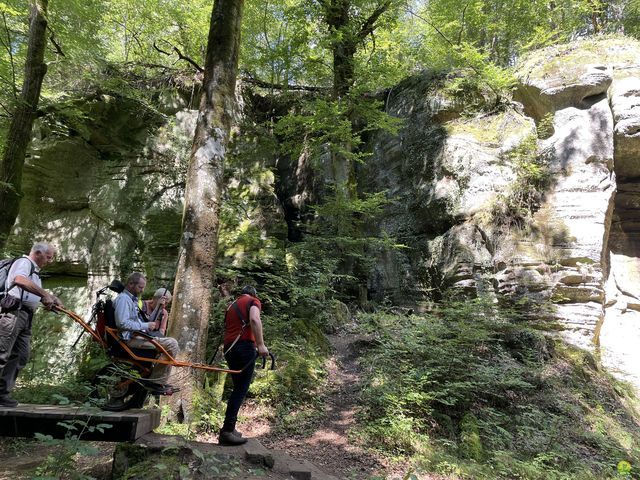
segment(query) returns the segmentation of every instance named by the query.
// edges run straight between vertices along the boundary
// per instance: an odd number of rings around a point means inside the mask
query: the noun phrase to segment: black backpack
[[[12,258],[4,259],[0,261],[0,295],[6,294],[6,281],[8,277],[9,272],[14,262],[19,259],[24,257],[18,257]],[[29,277],[33,275],[35,271],[35,267],[32,262],[30,262],[31,266]]]
[[[14,262],[23,257],[13,258],[5,259],[0,261],[0,310],[5,313],[11,312],[17,309],[21,308],[25,292],[21,288],[21,295],[19,299],[15,299],[14,297],[8,295],[8,289],[6,288],[6,284],[9,272]],[[35,271],[35,267],[30,260],[31,268],[29,278],[31,278]]]

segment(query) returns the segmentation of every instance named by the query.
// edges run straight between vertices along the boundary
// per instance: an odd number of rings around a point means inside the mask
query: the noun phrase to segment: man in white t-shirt
[[[42,288],[39,272],[41,268],[52,262],[55,254],[55,248],[46,243],[40,242],[34,244],[29,254],[15,260],[9,270],[5,286],[8,294],[21,300],[20,306],[16,311],[0,316],[0,407],[15,407],[19,403],[9,395],[14,387],[19,371],[25,367],[29,357],[32,319],[35,310],[40,302],[48,309],[62,305],[59,299]]]

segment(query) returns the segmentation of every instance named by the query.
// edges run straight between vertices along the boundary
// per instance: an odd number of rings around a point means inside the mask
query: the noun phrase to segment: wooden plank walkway
[[[58,406],[22,404],[14,408],[0,407],[0,437],[33,437],[36,432],[58,438],[64,438],[69,429],[59,423],[76,425],[76,429],[71,431],[71,435],[79,435],[82,440],[117,441],[133,441],[157,428],[160,422],[160,409],[134,409],[121,412],[109,412],[94,408],[79,406]],[[95,426],[99,425],[110,425],[101,432]]]

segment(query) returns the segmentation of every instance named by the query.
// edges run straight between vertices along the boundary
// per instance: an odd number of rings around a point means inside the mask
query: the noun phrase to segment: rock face
[[[66,105],[52,107],[38,124],[35,131],[36,139],[25,167],[24,182],[25,199],[22,203],[19,217],[8,246],[16,252],[28,250],[33,237],[45,238],[59,246],[58,259],[54,269],[69,274],[89,275],[89,286],[108,284],[111,278],[120,278],[143,264],[148,274],[156,283],[171,277],[166,264],[167,258],[175,258],[175,247],[178,240],[183,190],[182,173],[185,168],[185,154],[180,147],[189,142],[194,115],[181,113],[166,123],[163,114],[146,109],[137,101],[97,93],[93,97],[77,99]],[[82,117],[77,123],[65,117],[65,108],[77,109]]]
[[[561,156],[574,158],[568,164],[565,194],[549,201],[564,219],[576,241],[572,242],[572,252],[560,251],[560,263],[567,264],[567,260],[575,256],[575,247],[584,246],[584,259],[579,260],[581,269],[587,276],[578,288],[582,289],[582,298],[576,298],[557,310],[565,324],[584,318],[583,326],[576,328],[583,336],[567,335],[570,341],[599,352],[605,365],[627,377],[640,387],[640,357],[636,351],[640,339],[640,319],[634,307],[640,294],[636,281],[640,279],[639,246],[637,232],[637,207],[640,203],[636,186],[640,171],[640,45],[627,40],[613,39],[585,45],[575,44],[564,48],[539,52],[527,62],[521,72],[524,83],[521,97],[538,116],[542,111],[531,94],[533,84],[540,89],[541,104],[554,115],[555,138],[561,130],[566,132],[565,140],[555,141],[555,149]],[[557,102],[547,94],[551,91],[557,92]],[[583,176],[574,176],[580,170]],[[567,97],[574,99],[567,104]]]
[[[382,258],[369,283],[374,295],[412,298],[422,285],[443,292],[460,289],[469,293],[488,292],[498,300],[511,298],[547,308],[533,310],[535,317],[562,325],[560,335],[575,345],[601,353],[605,364],[625,372],[640,386],[640,358],[632,346],[640,343],[640,259],[637,179],[640,175],[640,44],[626,39],[611,39],[550,48],[537,52],[524,61],[518,72],[520,82],[516,96],[525,114],[516,109],[471,120],[459,118],[450,101],[433,102],[438,84],[429,74],[394,87],[387,100],[387,111],[407,121],[398,138],[378,137],[374,146],[374,157],[363,174],[366,183],[379,190],[387,189],[395,201],[382,228],[400,238],[411,249]],[[537,134],[537,154],[548,178],[539,204],[527,224],[504,229],[491,211],[521,183],[513,153],[523,146],[531,134]]]
[[[482,270],[493,268],[494,244],[478,224],[467,220],[482,213],[498,194],[515,179],[514,169],[504,157],[507,152],[534,132],[534,123],[514,108],[495,115],[472,119],[459,118],[459,107],[443,95],[441,81],[428,73],[409,79],[391,90],[387,99],[387,112],[404,120],[405,126],[398,136],[382,135],[375,139],[372,149],[374,154],[361,173],[360,184],[370,185],[373,191],[387,190],[391,203],[381,227],[410,248],[392,253],[379,261],[370,281],[371,294],[380,298],[390,295],[399,301],[434,288],[440,291],[454,284],[462,288],[475,283],[473,279]]]
[[[532,317],[561,325],[560,335],[576,345],[601,353],[606,364],[622,371],[640,385],[638,344],[640,340],[640,192],[640,44],[628,39],[603,39],[550,48],[534,53],[521,64],[515,104],[501,111],[470,117],[461,115],[464,107],[446,93],[446,79],[427,72],[407,79],[389,91],[384,99],[387,112],[405,121],[399,135],[374,134],[368,144],[374,156],[358,168],[358,185],[367,192],[387,191],[390,202],[379,225],[371,225],[372,233],[387,232],[408,248],[381,253],[369,277],[369,293],[375,300],[389,297],[418,309],[428,302],[456,292],[491,295],[497,302],[513,300],[530,304]],[[24,174],[25,200],[9,246],[14,252],[25,251],[34,238],[47,238],[60,245],[58,272],[89,277],[88,287],[76,296],[82,312],[98,287],[135,269],[143,269],[150,278],[150,289],[172,279],[180,228],[184,173],[196,112],[170,102],[156,111],[146,111],[134,100],[100,94],[51,107],[36,129],[37,140]],[[233,266],[252,255],[267,263],[278,255],[281,239],[297,240],[301,206],[312,201],[314,178],[307,159],[274,159],[270,144],[262,149],[236,147],[237,176],[230,172],[220,244],[221,261]],[[532,186],[526,175],[533,170],[546,180],[535,185],[537,196],[522,201],[523,191]],[[268,135],[250,130],[256,143]],[[262,100],[247,96],[247,105]],[[528,216],[517,210],[527,207]]]
[[[639,386],[640,384],[640,303],[640,187],[637,183],[640,178],[640,65],[615,72],[613,84],[609,94],[614,118],[615,169],[617,177],[617,187],[609,240],[610,270],[607,287],[606,311],[599,338],[599,344],[605,364]]]
[[[535,226],[539,231],[550,230],[546,235],[532,237],[533,247],[526,261],[556,265],[555,272],[544,274],[541,280],[549,287],[550,298],[554,303],[555,317],[568,328],[562,333],[569,341],[588,349],[592,344],[596,325],[602,320],[604,295],[603,275],[606,265],[605,245],[610,217],[610,209],[615,189],[615,179],[612,171],[614,155],[613,134],[613,120],[606,93],[612,82],[611,68],[604,65],[583,65],[584,74],[580,72],[580,65],[574,67],[577,80],[567,85],[559,85],[560,80],[553,75],[541,76],[535,66],[527,71],[527,82],[523,88],[529,95],[522,100],[533,103],[532,110],[540,111],[532,91],[539,91],[539,104],[545,105],[546,115],[552,115],[554,132],[551,137],[538,143],[542,154],[548,158],[551,184],[545,194],[543,206],[534,216]],[[569,283],[562,279],[580,276],[580,281]],[[526,88],[529,82],[539,89]]]

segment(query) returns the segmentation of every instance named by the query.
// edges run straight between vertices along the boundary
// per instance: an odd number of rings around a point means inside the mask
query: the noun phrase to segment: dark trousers
[[[247,366],[240,374],[231,374],[233,385],[233,389],[228,401],[222,431],[231,432],[235,430],[236,423],[239,410],[245,398],[251,384],[255,367],[256,347],[254,343],[250,341],[238,341],[229,352],[225,355],[229,368],[233,370],[240,370]]]
[[[29,359],[32,317],[33,313],[27,310],[18,310],[9,314],[4,314],[0,315],[0,396],[6,396],[12,391],[15,385],[18,374],[26,365]]]

